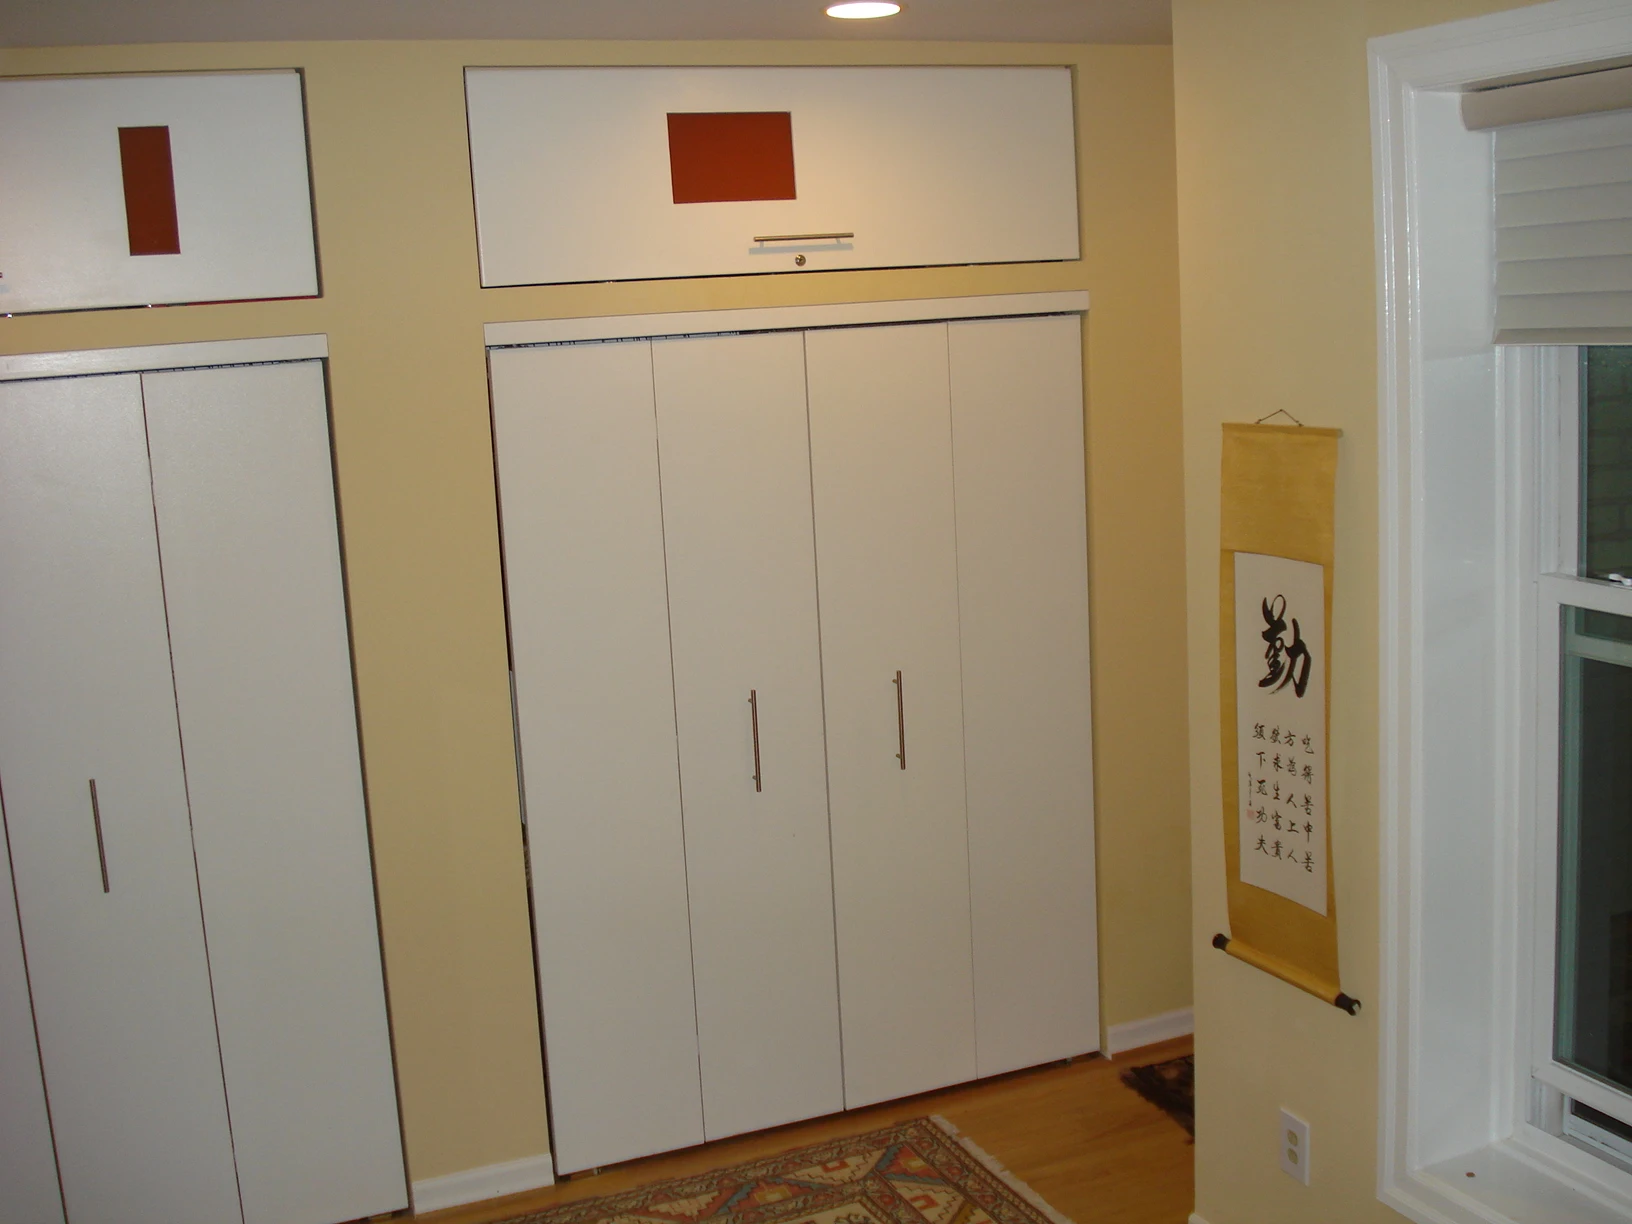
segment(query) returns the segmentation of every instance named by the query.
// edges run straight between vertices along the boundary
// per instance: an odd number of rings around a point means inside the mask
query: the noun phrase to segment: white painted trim
[[[1194,1009],[1187,1007],[1141,1019],[1110,1026],[1106,1031],[1105,1055],[1108,1059],[1124,1052],[1193,1034],[1194,1030]]]
[[[552,1185],[555,1181],[552,1156],[546,1153],[414,1182],[411,1188],[412,1207],[416,1215],[528,1191]]]
[[[290,336],[0,356],[0,381],[278,362],[326,358],[328,354],[327,336],[322,334]]]
[[[1209,1224],[1202,1216],[1197,1213],[1192,1213],[1189,1217],[1188,1224]]]
[[[1090,308],[1087,290],[948,298],[851,303],[489,323],[484,326],[485,344],[491,348],[550,343],[779,330],[1085,312]]]
[[[1466,86],[1498,80],[1504,77],[1614,59],[1627,53],[1618,47],[1632,41],[1632,16],[1623,0],[1559,0],[1372,39],[1372,56],[1386,59],[1394,76],[1414,89],[1460,91]]]
[[[1381,779],[1378,1198],[1424,1224],[1596,1220],[1628,1210],[1590,1172],[1558,1158],[1525,1122],[1530,958],[1524,933],[1531,928],[1529,808],[1537,790],[1527,747],[1536,741],[1533,681],[1518,664],[1531,648],[1538,510],[1529,493],[1536,456],[1534,406],[1548,373],[1544,356],[1493,347],[1480,293],[1487,293],[1486,243],[1470,189],[1484,190],[1468,135],[1445,118],[1462,88],[1503,77],[1632,55],[1632,8],[1622,0],[1557,0],[1551,3],[1372,40],[1370,55],[1379,316],[1380,704]],[[1496,674],[1479,699],[1490,703],[1449,755],[1432,711],[1441,694],[1480,667]],[[1490,870],[1447,906],[1445,833],[1478,819]],[[1467,790],[1466,813],[1436,802],[1448,775]],[[1449,1032],[1465,1032],[1461,1050],[1442,1058]],[[1482,1162],[1492,1175],[1465,1180],[1461,1171]],[[1449,452],[1467,455],[1462,472],[1445,460]],[[1450,1141],[1471,1149],[1446,1161]],[[1468,531],[1469,513],[1483,515],[1483,525]]]

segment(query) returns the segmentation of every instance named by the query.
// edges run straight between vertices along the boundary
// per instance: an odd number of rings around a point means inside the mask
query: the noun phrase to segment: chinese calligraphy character
[[[1302,639],[1298,619],[1291,619],[1292,640],[1289,644],[1285,639],[1287,625],[1285,597],[1277,594],[1272,601],[1266,598],[1262,602],[1262,611],[1267,627],[1261,635],[1267,646],[1265,653],[1267,673],[1257,686],[1279,692],[1291,683],[1296,697],[1302,698],[1307,688],[1311,659],[1307,646]]]
[[[1266,739],[1265,725],[1261,722],[1254,725],[1253,738],[1258,739]]]

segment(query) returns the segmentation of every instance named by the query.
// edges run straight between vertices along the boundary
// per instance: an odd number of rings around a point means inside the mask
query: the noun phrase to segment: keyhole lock
[[[804,267],[807,261],[805,254],[797,254],[794,258],[795,266]]]

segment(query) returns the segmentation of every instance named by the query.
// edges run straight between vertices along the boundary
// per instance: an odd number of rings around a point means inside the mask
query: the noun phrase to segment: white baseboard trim
[[[1107,1031],[1105,1055],[1110,1058],[1127,1051],[1192,1034],[1194,1030],[1193,1008],[1184,1008],[1177,1010],[1112,1026]]]
[[[415,1213],[424,1213],[519,1193],[554,1184],[553,1161],[548,1153],[413,1182],[411,1189],[412,1205]]]
[[[1188,1224],[1209,1224],[1203,1217],[1193,1212],[1189,1217]]]

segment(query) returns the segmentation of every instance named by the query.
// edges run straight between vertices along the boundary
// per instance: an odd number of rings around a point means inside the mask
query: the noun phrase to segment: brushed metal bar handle
[[[784,243],[800,241],[829,240],[838,241],[855,237],[855,232],[825,232],[821,233],[765,235],[754,236],[753,241],[760,244],[769,243]]]
[[[906,770],[905,751],[904,702],[903,674],[899,669],[895,675],[893,683],[896,689],[898,720],[898,734],[899,750],[897,756],[902,771]]]
[[[102,886],[105,894],[110,893],[110,886],[101,819],[100,820],[99,802],[96,782],[94,778],[89,780],[89,791],[100,866]]]
[[[759,733],[757,703],[757,690],[750,690],[749,701],[751,712],[754,764],[754,782],[756,792],[762,792],[762,776]]]

